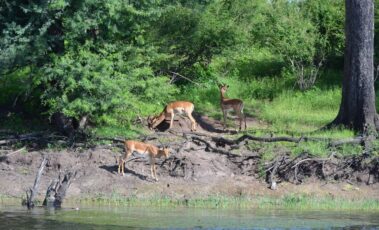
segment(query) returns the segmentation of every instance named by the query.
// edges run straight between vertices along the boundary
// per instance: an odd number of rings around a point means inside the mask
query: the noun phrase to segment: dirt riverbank
[[[39,166],[44,155],[48,156],[49,161],[41,179],[39,198],[43,198],[47,187],[53,179],[57,178],[59,171],[63,172],[68,170],[76,171],[76,175],[67,194],[67,198],[87,198],[101,196],[107,197],[115,194],[119,196],[143,198],[155,196],[162,196],[179,199],[203,198],[214,195],[237,196],[264,196],[279,197],[290,194],[304,194],[316,196],[327,196],[351,199],[370,198],[379,200],[379,185],[377,175],[379,171],[373,163],[362,158],[340,159],[332,159],[328,161],[310,160],[305,157],[286,162],[283,158],[283,167],[279,164],[275,173],[278,183],[277,190],[270,189],[269,178],[273,168],[265,160],[260,158],[259,151],[246,148],[238,149],[238,153],[230,154],[215,151],[212,146],[206,146],[191,139],[183,145],[183,139],[177,135],[167,135],[157,136],[166,143],[170,144],[173,151],[169,159],[158,159],[157,166],[158,182],[151,179],[150,172],[150,166],[147,159],[139,158],[127,163],[125,177],[117,174],[116,156],[121,155],[121,149],[104,146],[60,150],[22,151],[0,157],[0,194],[10,197],[23,197],[27,188],[32,186]],[[206,117],[200,127],[198,133],[207,135],[221,131],[221,124],[212,124],[212,132],[205,128]],[[173,130],[179,133],[189,131],[178,122]],[[159,144],[156,138],[146,142]],[[304,164],[300,165],[300,161],[305,159]],[[363,168],[370,164],[369,168]],[[345,173],[350,176],[344,177]]]

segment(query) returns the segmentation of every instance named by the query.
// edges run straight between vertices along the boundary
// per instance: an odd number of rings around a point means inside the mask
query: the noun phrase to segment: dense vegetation
[[[137,130],[134,120],[159,112],[166,103],[172,100],[183,99],[193,101],[197,111],[220,119],[218,84],[222,82],[230,85],[229,97],[237,97],[245,100],[248,115],[256,117],[271,125],[263,127],[272,132],[284,132],[288,131],[307,132],[321,127],[333,119],[338,111],[343,63],[344,35],[344,0],[338,0],[274,0],[235,1],[227,0],[196,0],[186,1],[158,0],[82,0],[54,0],[50,1],[32,0],[8,0],[0,2],[0,106],[1,126],[21,132],[45,126],[53,114],[60,113],[78,120],[88,116],[91,130],[101,135],[127,135],[132,130]],[[262,127],[249,127],[256,132]]]

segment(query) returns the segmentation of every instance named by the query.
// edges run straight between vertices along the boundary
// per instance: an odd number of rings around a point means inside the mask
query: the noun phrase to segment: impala
[[[173,124],[175,114],[183,114],[184,112],[191,122],[191,131],[196,131],[196,122],[194,118],[192,117],[192,113],[194,109],[194,107],[193,103],[185,101],[176,101],[168,104],[166,106],[163,111],[159,115],[152,118],[149,115],[148,120],[148,125],[150,129],[153,129],[161,123],[165,118],[170,117],[170,124],[169,129],[171,129]]]
[[[228,89],[229,86],[227,85],[222,85],[220,86],[220,90],[221,98],[220,103],[223,114],[224,122],[224,131],[226,127],[226,121],[227,111],[231,110],[235,111],[235,112],[239,118],[240,123],[239,130],[241,130],[242,126],[242,121],[244,121],[245,125],[245,131],[247,127],[246,124],[246,118],[243,113],[243,111],[244,105],[242,100],[238,99],[229,99],[225,97],[225,94]]]
[[[124,170],[126,159],[131,156],[133,152],[136,152],[143,155],[147,155],[149,158],[151,169],[151,175],[157,182],[158,180],[156,173],[155,158],[159,158],[163,156],[166,158],[170,155],[169,150],[167,147],[159,148],[158,147],[154,145],[141,142],[137,141],[129,140],[124,142],[125,152],[125,154],[118,159],[118,173],[124,175]]]

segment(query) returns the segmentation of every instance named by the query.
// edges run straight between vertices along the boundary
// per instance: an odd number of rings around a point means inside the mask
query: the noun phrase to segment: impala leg
[[[239,118],[239,131],[241,131],[242,127],[242,122],[243,120],[241,111],[237,113],[237,114]]]
[[[196,131],[196,122],[191,113],[188,113],[187,115],[189,118],[191,122],[191,131]]]
[[[122,156],[121,158],[121,155],[118,159],[117,164],[118,162],[118,174],[122,173],[121,172]]]
[[[224,126],[223,124],[224,131],[226,128],[226,117],[227,113],[226,115],[226,110],[222,110],[223,112]]]
[[[173,125],[174,117],[174,113],[171,113],[171,117],[169,129],[171,129]]]
[[[241,119],[243,119],[245,126],[245,131],[247,128],[246,121],[246,117],[243,111],[244,107],[244,105],[242,102],[241,111],[240,109],[241,113]]]
[[[123,177],[124,175],[124,169],[125,165],[124,160],[121,160],[120,165],[121,163],[121,172],[120,172]]]
[[[156,174],[155,161],[153,157],[150,158],[151,174],[152,178],[156,180],[157,182],[158,180],[156,176]]]
[[[153,167],[154,165],[154,170],[155,180],[158,181],[158,179],[156,173],[156,165],[154,162]]]
[[[129,158],[132,153],[132,152],[128,150],[125,155],[125,158],[121,160],[122,166],[121,164],[121,168],[122,176],[124,176],[125,163],[128,158]]]
[[[245,131],[247,128],[246,121],[246,117],[244,113],[243,115],[242,113],[245,125]]]
[[[152,178],[156,179],[155,178],[154,175],[154,170],[152,162],[150,162],[151,174]]]

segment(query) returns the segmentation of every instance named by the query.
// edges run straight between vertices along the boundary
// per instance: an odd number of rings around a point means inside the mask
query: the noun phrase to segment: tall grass
[[[263,104],[262,109],[261,118],[270,123],[273,130],[286,130],[304,132],[309,132],[318,129],[332,121],[337,115],[341,98],[341,90],[336,88],[327,90],[321,90],[316,88],[305,92],[297,92],[285,91],[277,97],[271,102],[267,102]]]
[[[337,198],[329,196],[322,196],[299,194],[288,194],[280,197],[260,196],[236,196],[212,195],[205,197],[182,199],[174,198],[167,196],[162,196],[158,195],[144,198],[134,196],[128,197],[113,194],[112,196],[100,196],[93,198],[85,198],[78,200],[69,200],[65,203],[69,204],[73,201],[76,205],[78,202],[84,205],[104,205],[121,206],[174,207],[214,208],[245,208],[268,209],[272,208],[310,210],[370,210],[379,211],[379,200],[373,199],[349,199]]]

